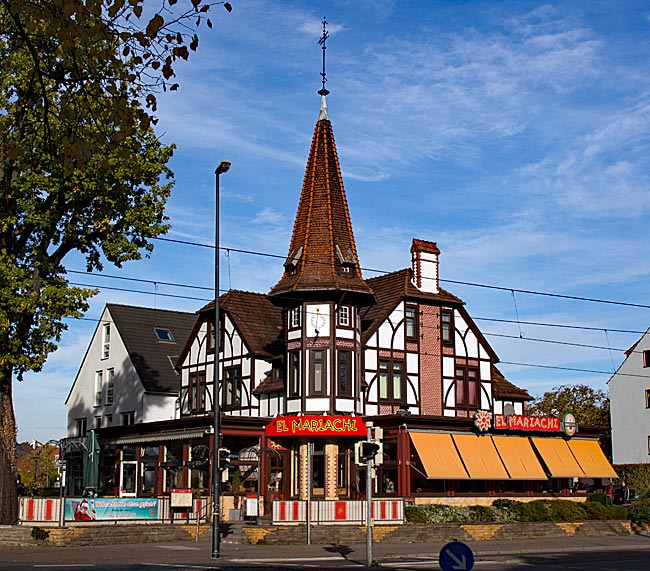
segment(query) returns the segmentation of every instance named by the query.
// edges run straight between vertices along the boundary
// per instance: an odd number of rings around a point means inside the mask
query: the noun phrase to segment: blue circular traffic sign
[[[445,545],[441,550],[439,556],[439,564],[442,571],[472,571],[474,564],[474,556],[472,551],[469,546],[461,542],[453,541]]]

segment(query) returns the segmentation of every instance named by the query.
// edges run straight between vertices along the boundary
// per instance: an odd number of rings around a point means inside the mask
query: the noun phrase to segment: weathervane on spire
[[[322,70],[321,74],[322,78],[322,89],[318,91],[318,94],[324,96],[328,95],[330,92],[326,89],[325,84],[327,80],[326,77],[325,65],[326,49],[326,41],[329,36],[329,34],[326,28],[327,24],[325,17],[324,17],[322,22],[323,26],[323,33],[321,37],[318,42],[322,47]]]

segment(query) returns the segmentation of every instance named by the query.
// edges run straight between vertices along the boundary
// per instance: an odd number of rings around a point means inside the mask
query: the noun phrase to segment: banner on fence
[[[132,519],[158,519],[158,499],[140,498],[66,498],[65,503],[65,519],[77,521],[98,521]]]

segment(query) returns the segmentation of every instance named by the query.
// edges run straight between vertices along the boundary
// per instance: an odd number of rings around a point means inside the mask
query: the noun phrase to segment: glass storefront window
[[[182,488],[183,443],[175,441],[168,443],[165,447],[165,490],[169,490],[173,488]]]

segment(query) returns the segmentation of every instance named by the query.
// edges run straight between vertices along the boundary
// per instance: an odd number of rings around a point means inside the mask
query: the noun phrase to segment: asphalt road
[[[365,545],[259,546],[223,544],[219,560],[211,557],[210,538],[193,542],[82,547],[0,547],[0,571],[189,571],[266,569],[281,570],[312,569],[364,569],[366,561]],[[642,536],[623,536],[599,538],[569,538],[544,540],[468,542],[475,558],[474,569],[489,571],[538,570],[545,571],[650,571],[650,538]],[[439,555],[445,544],[379,544],[374,544],[373,557],[380,569],[401,570],[440,570]],[[470,567],[460,561],[444,571],[470,571]]]

